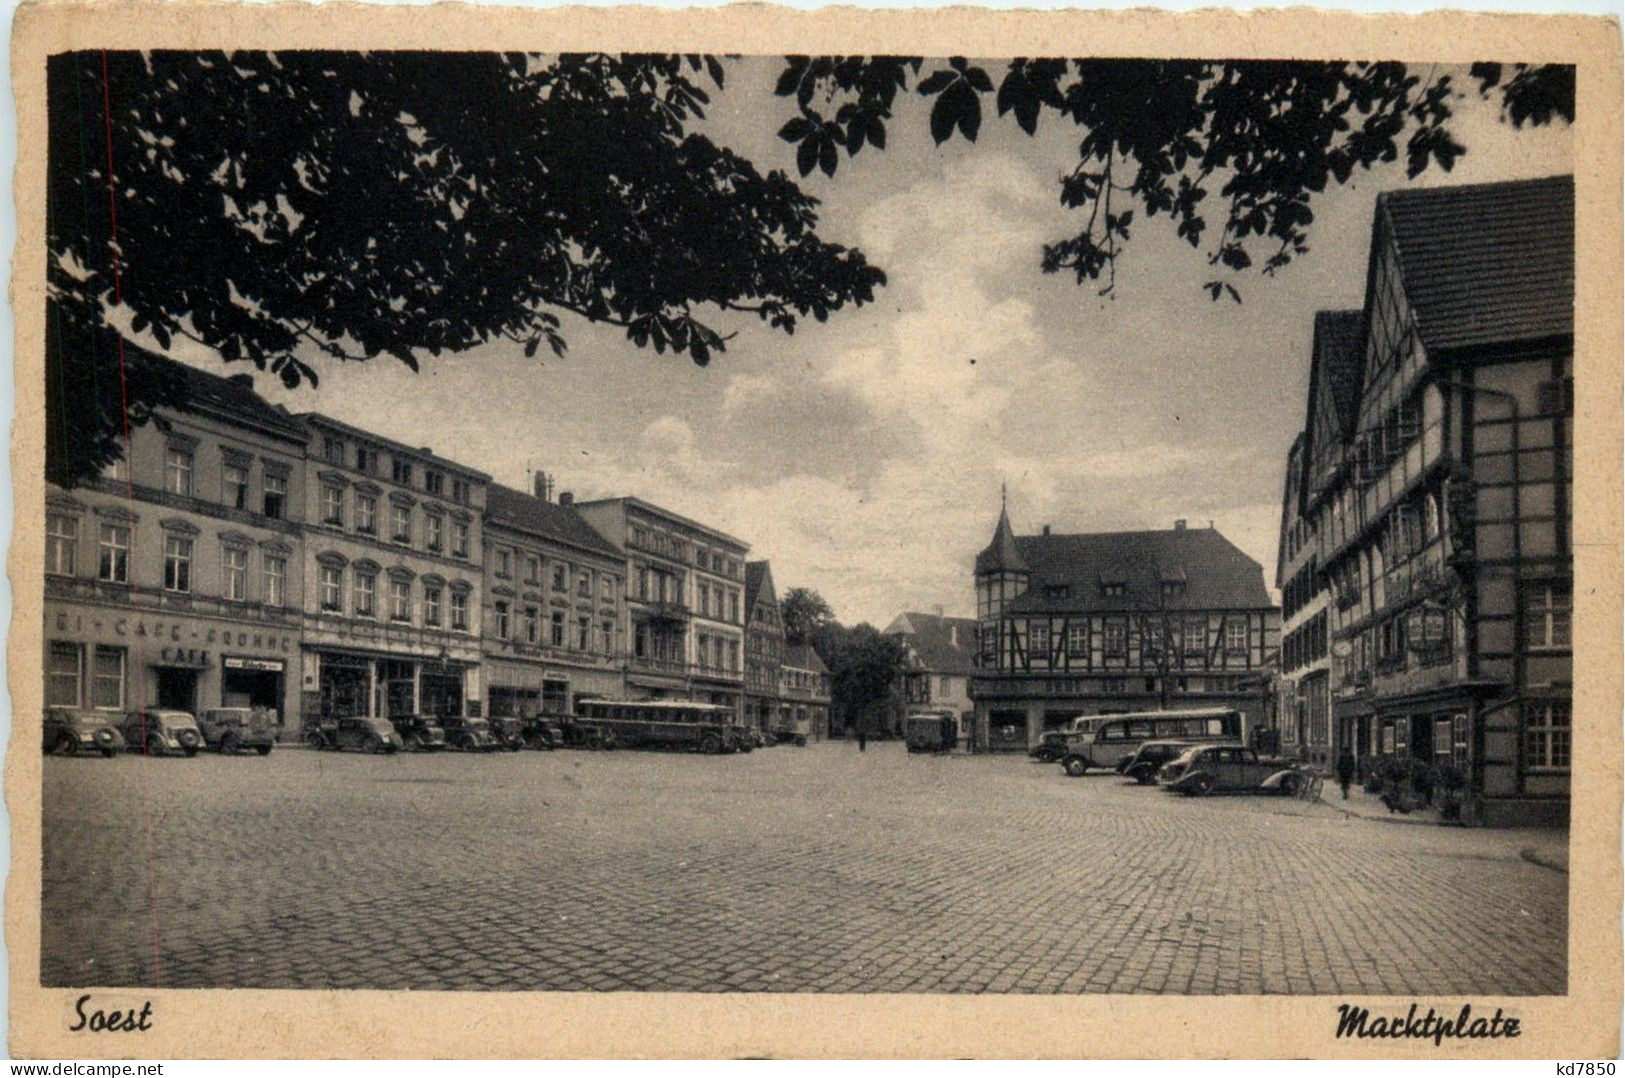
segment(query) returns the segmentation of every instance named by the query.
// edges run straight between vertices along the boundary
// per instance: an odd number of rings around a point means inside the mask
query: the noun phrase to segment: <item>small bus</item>
[[[1082,734],[1070,745],[1062,763],[1068,775],[1081,776],[1090,768],[1110,770],[1134,754],[1143,742],[1173,740],[1195,743],[1211,741],[1242,741],[1244,724],[1242,713],[1234,708],[1203,708],[1132,713],[1102,717],[1095,722],[1092,736]]]
[[[698,702],[670,700],[624,701],[598,699],[577,699],[573,725],[580,743],[593,748],[644,747],[691,750],[709,753],[733,752],[744,748],[745,731],[732,707]]]

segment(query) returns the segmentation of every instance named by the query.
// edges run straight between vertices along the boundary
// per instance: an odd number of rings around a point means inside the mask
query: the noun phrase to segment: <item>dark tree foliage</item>
[[[1041,268],[1098,284],[1101,295],[1112,294],[1117,261],[1139,210],[1148,218],[1166,214],[1183,240],[1207,251],[1210,265],[1237,273],[1256,267],[1268,276],[1308,250],[1312,196],[1370,166],[1404,157],[1410,178],[1435,164],[1447,171],[1466,149],[1448,130],[1459,91],[1449,76],[1420,75],[1400,63],[1357,63],[1019,59],[1008,62],[995,90],[993,74],[958,57],[927,71],[920,57],[790,56],[777,81],[776,94],[795,100],[797,113],[778,134],[796,144],[799,172],[835,174],[842,148],[853,157],[867,145],[883,148],[897,95],[910,89],[932,99],[928,126],[938,145],[958,134],[974,142],[981,127],[984,95],[1030,136],[1047,113],[1079,129],[1078,160],[1060,178],[1060,202],[1085,216],[1082,230],[1044,246]],[[1472,67],[1481,94],[1501,93],[1504,117],[1516,126],[1574,119],[1574,67],[1484,64]],[[1241,297],[1234,285],[1218,276],[1203,285],[1212,299]]]
[[[183,336],[277,374],[289,387],[317,377],[307,359],[362,360],[388,354],[416,369],[419,359],[501,338],[562,353],[561,312],[623,327],[633,343],[686,355],[702,366],[727,343],[706,311],[749,312],[781,331],[871,297],[885,277],[859,253],[819,239],[815,201],[782,172],[760,173],[752,163],[688,129],[725,78],[722,63],[710,57],[405,53],[197,53],[68,53],[51,59],[48,231],[51,319],[61,327],[50,358],[51,409],[84,429],[50,446],[52,479],[69,483],[107,463],[116,447],[105,406],[82,409],[71,387],[121,381],[132,423],[167,397],[137,369],[120,370],[103,322],[108,307],[122,308],[136,332],[149,331],[162,347]]]
[[[906,669],[907,653],[902,642],[865,623],[848,628],[831,621],[817,628],[813,635],[813,646],[831,672],[832,706],[837,713],[846,717],[848,725],[870,724],[864,728],[873,730],[881,728],[875,717],[888,713],[896,706],[901,678]]]
[[[780,603],[781,618],[787,642],[793,644],[810,643],[819,628],[835,621],[834,609],[815,591],[802,587],[795,587],[788,590]]]

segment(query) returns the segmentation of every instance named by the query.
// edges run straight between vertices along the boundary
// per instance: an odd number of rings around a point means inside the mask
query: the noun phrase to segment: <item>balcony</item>
[[[666,600],[634,600],[642,604],[642,612],[649,621],[673,624],[685,624],[691,616],[691,610],[684,604],[678,601]]]
[[[689,672],[689,665],[684,660],[633,655],[628,659],[628,669],[636,671],[667,674],[674,676],[683,676]]]

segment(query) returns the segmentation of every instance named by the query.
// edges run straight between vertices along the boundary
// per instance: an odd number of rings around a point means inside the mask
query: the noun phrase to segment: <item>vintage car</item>
[[[125,717],[122,732],[127,748],[131,751],[146,755],[182,754],[189,757],[196,755],[204,745],[203,736],[192,714],[183,710],[154,708],[129,712]]]
[[[392,754],[404,748],[403,739],[392,724],[383,718],[368,716],[346,716],[339,718],[327,718],[306,726],[302,734],[303,742],[312,748],[335,751],[358,751],[376,754]]]
[[[532,749],[547,750],[551,751],[561,747],[565,742],[561,719],[540,715],[526,717],[522,719],[522,733],[526,746]]]
[[[1219,792],[1258,792],[1294,796],[1306,787],[1312,776],[1290,761],[1259,756],[1256,751],[1240,744],[1194,745],[1161,768],[1157,778],[1160,784],[1179,793],[1196,796]]]
[[[1143,742],[1133,755],[1127,757],[1117,766],[1120,773],[1142,785],[1152,785],[1156,783],[1158,774],[1164,765],[1176,759],[1193,746],[1189,742],[1169,740]]]
[[[400,737],[406,749],[414,751],[438,751],[446,748],[448,743],[446,732],[434,716],[419,714],[391,715],[389,721]]]
[[[441,716],[439,721],[443,728],[447,746],[456,750],[488,752],[501,750],[505,747],[498,739],[489,721],[483,718],[455,715]]]
[[[798,724],[792,720],[788,725],[780,725],[771,729],[769,736],[772,744],[792,744],[799,747],[805,747],[808,742],[807,722],[803,720]]]
[[[494,716],[489,720],[492,732],[501,747],[513,751],[519,751],[525,747],[524,726],[523,720],[516,716]]]
[[[1067,753],[1071,733],[1063,730],[1050,730],[1044,732],[1038,744],[1032,747],[1028,753],[1029,757],[1044,763],[1051,763],[1061,760]]]
[[[945,711],[909,713],[905,719],[905,735],[907,751],[911,753],[934,752],[948,752],[957,746],[957,720],[953,713]]]
[[[50,708],[45,711],[43,727],[43,747],[45,752],[66,755],[99,753],[105,757],[112,757],[124,747],[124,739],[110,720],[109,713],[65,708]]]
[[[252,749],[262,756],[269,756],[275,744],[277,717],[274,712],[261,708],[235,707],[205,708],[196,718],[206,745],[223,754],[233,754],[245,749]]]

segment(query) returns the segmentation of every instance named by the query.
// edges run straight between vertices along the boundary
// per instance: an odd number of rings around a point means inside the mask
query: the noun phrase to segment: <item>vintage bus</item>
[[[746,733],[733,708],[724,705],[674,700],[621,701],[598,699],[578,699],[572,727],[575,741],[594,748],[639,747],[678,749],[714,753],[738,751],[746,746]]]
[[[1244,737],[1243,713],[1233,708],[1204,708],[1130,713],[1102,717],[1094,723],[1093,737],[1080,737],[1072,743],[1062,762],[1068,775],[1081,776],[1091,768],[1110,770],[1134,754],[1142,743],[1155,740],[1174,740],[1195,743],[1211,741],[1242,741]]]

